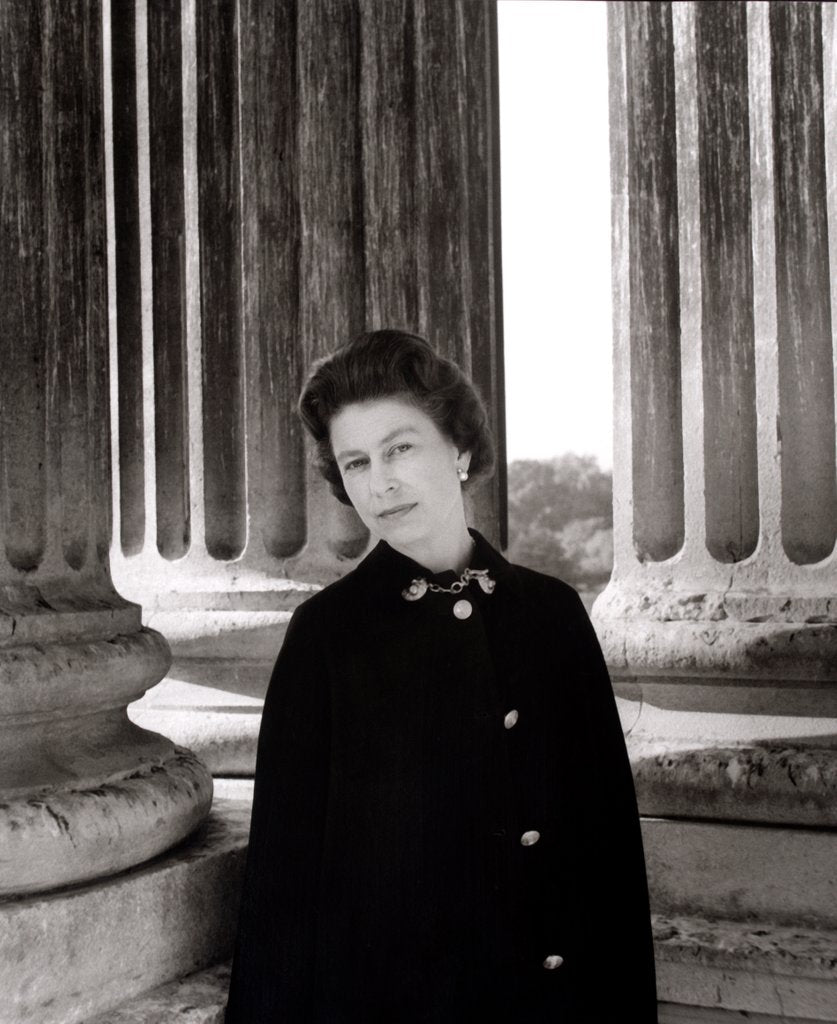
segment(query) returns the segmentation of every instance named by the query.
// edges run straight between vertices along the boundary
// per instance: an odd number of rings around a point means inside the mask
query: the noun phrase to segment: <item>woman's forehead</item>
[[[330,421],[330,434],[333,450],[337,453],[347,450],[374,447],[388,443],[401,434],[436,435],[439,431],[432,419],[414,404],[398,396],[356,402],[345,406]]]

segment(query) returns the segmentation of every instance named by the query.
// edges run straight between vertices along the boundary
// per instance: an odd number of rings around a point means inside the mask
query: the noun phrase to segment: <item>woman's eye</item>
[[[344,472],[348,472],[360,468],[364,464],[365,460],[361,459],[355,459],[348,463],[344,467]]]
[[[390,454],[401,454],[411,449],[413,446],[409,443],[404,442],[396,445],[390,450]]]

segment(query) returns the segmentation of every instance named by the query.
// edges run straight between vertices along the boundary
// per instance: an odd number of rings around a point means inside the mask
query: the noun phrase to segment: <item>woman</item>
[[[466,527],[462,490],[492,471],[493,448],[482,403],[463,373],[416,336],[392,330],[364,335],[314,367],[300,398],[300,414],[317,445],[319,466],[337,498],[353,507],[379,543],[353,571],[306,601],[293,615],[268,691],[259,743],[252,826],[226,1024],[277,1022],[392,1024],[474,1021],[656,1022],[654,971],[643,855],[631,774],[606,669],[591,625],[576,592],[556,579],[508,563],[479,533]]]

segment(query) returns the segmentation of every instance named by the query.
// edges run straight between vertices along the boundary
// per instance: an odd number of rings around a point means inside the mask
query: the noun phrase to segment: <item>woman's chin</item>
[[[426,531],[421,528],[423,524],[409,517],[394,519],[388,522],[377,523],[372,531],[381,539],[385,540],[392,546],[404,553],[409,553],[407,549],[412,549],[416,544],[421,545],[422,541],[426,535]]]

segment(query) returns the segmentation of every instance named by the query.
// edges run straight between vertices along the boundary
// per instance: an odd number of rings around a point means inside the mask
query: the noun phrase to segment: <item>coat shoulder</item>
[[[542,601],[546,600],[550,602],[551,607],[558,606],[566,610],[576,610],[583,605],[580,597],[575,589],[569,584],[559,578],[513,563],[511,567],[525,595]]]
[[[296,608],[293,616],[295,623],[301,626],[321,625],[326,621],[342,618],[350,608],[355,607],[362,590],[362,582],[358,571],[360,567],[356,566],[344,576],[328,584],[308,597]]]

